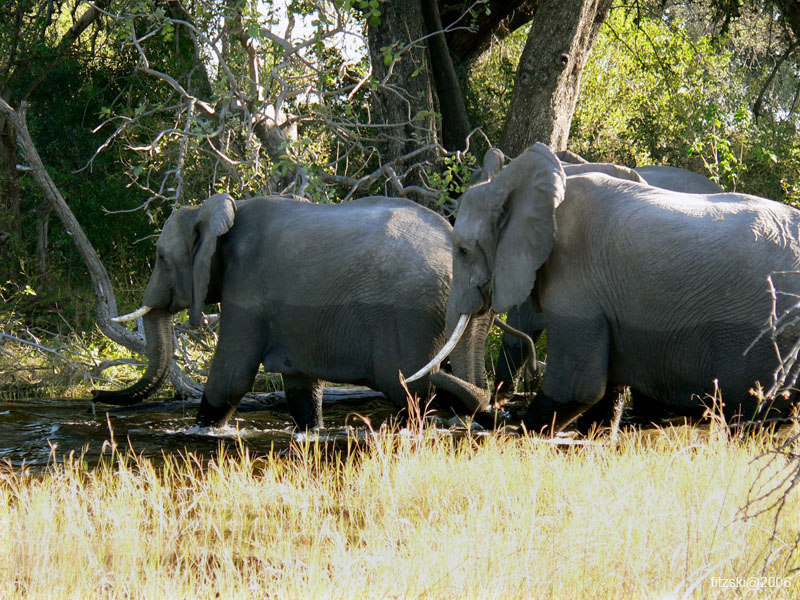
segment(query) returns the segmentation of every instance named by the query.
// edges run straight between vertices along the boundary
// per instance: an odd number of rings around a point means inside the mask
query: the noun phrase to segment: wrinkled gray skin
[[[712,194],[725,192],[721,187],[705,176],[678,167],[655,165],[634,168],[633,171],[638,174],[641,181],[655,187],[678,192]],[[528,358],[527,345],[522,343],[517,337],[504,334],[495,371],[495,387],[508,395],[514,391],[522,366]],[[605,172],[625,179],[636,180],[635,176],[626,168],[604,163],[589,163],[577,154],[566,151],[557,154],[562,164],[569,185],[569,176],[589,172]],[[527,334],[535,341],[543,329],[543,316],[534,310],[531,300],[529,299],[518,307],[514,307],[507,313],[507,323]],[[577,168],[573,165],[584,165]]]
[[[441,216],[405,199],[368,198],[340,205],[319,205],[288,197],[263,197],[235,202],[228,194],[218,194],[199,207],[181,207],[168,219],[158,240],[155,266],[142,303],[155,309],[143,317],[147,340],[148,368],[141,380],[126,390],[97,393],[95,400],[115,404],[133,404],[153,394],[167,377],[172,353],[172,314],[188,307],[192,324],[199,324],[204,304],[221,302],[219,339],[197,418],[199,425],[222,425],[227,421],[243,395],[250,390],[260,364],[268,371],[282,373],[290,413],[299,428],[322,427],[322,380],[366,385],[383,392],[399,409],[406,408],[406,396],[397,371],[410,374],[428,361],[445,340],[445,309],[450,289],[452,262],[451,227]],[[440,371],[409,386],[411,394],[429,395],[431,383],[459,396],[470,412],[486,407],[484,348],[489,317],[472,325],[450,359],[455,377]]]
[[[560,430],[619,386],[629,386],[633,392],[686,413],[703,405],[718,384],[728,422],[766,414],[750,391],[757,382],[770,386],[778,365],[772,341],[762,338],[746,351],[766,325],[772,306],[766,278],[773,273],[800,270],[800,211],[769,200],[741,194],[682,194],[594,172],[566,177],[561,164],[547,147],[537,143],[487,182],[469,189],[462,198],[454,230],[454,276],[448,315],[502,313],[532,297],[536,307],[541,309],[548,334],[548,364],[542,388],[522,419],[529,431]],[[800,277],[776,276],[776,287],[792,294],[800,294]],[[800,334],[797,325],[778,336],[778,345],[785,351]],[[791,298],[779,297],[778,314],[794,303]],[[771,408],[786,414],[789,398]]]

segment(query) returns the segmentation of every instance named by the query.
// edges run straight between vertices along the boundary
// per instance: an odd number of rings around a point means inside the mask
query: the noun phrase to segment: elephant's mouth
[[[482,302],[481,306],[479,308],[475,313],[479,315],[482,315],[486,313],[491,309],[492,301],[491,290],[491,286],[488,280],[487,282],[479,286],[478,289]]]

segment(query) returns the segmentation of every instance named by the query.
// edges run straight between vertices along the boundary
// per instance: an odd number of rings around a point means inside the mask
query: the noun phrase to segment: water
[[[158,460],[164,453],[191,452],[210,458],[216,454],[221,444],[233,449],[240,443],[257,455],[268,451],[286,452],[293,437],[292,422],[285,404],[273,401],[266,403],[245,399],[226,428],[199,429],[193,425],[198,404],[175,401],[152,401],[129,407],[114,407],[98,404],[93,407],[87,399],[32,399],[0,403],[0,464],[10,465],[16,469],[25,467],[36,473],[42,471],[55,460],[61,461],[72,453],[77,457],[83,456],[89,466],[95,466],[102,455],[110,456],[109,443],[113,440],[120,449],[132,448],[137,454]],[[395,408],[380,395],[373,392],[343,390],[327,393],[323,411],[326,428],[318,434],[324,440],[343,441],[355,431],[368,430],[360,414],[367,417],[375,428],[395,414]]]
[[[272,452],[288,454],[292,439],[298,439],[285,404],[279,394],[243,401],[227,427],[201,429],[193,426],[198,403],[163,400],[150,401],[129,407],[116,407],[100,404],[93,406],[88,399],[36,399],[0,402],[0,472],[9,465],[16,470],[25,468],[35,475],[42,472],[55,461],[61,462],[68,456],[82,457],[89,467],[95,466],[103,455],[110,457],[109,443],[113,440],[121,450],[131,449],[142,456],[159,461],[163,455],[192,452],[209,460],[217,454],[221,445],[234,453],[242,445],[254,455]],[[326,428],[317,434],[319,439],[329,444],[344,446],[350,437],[363,438],[371,428],[376,429],[396,415],[395,407],[380,394],[366,389],[342,388],[326,388],[323,412]],[[446,410],[431,412],[433,423],[446,435],[463,436],[466,431],[462,422]],[[522,413],[527,400],[518,395],[509,407],[517,416]],[[649,428],[651,422],[625,416],[622,425]],[[567,445],[586,442],[558,438],[541,442]],[[513,424],[508,431],[519,430]],[[679,419],[672,425],[681,425]]]

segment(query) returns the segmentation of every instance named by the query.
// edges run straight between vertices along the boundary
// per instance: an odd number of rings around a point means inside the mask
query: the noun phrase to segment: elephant
[[[607,163],[590,163],[577,154],[559,152],[557,155],[567,176],[588,172],[602,172],[667,190],[681,192],[711,194],[724,192],[724,189],[710,179],[700,174],[677,167],[657,165],[637,167],[632,170]],[[509,393],[513,392],[523,364],[528,358],[527,345],[522,343],[517,336],[503,334],[495,373],[495,388]],[[536,340],[544,328],[542,315],[535,312],[531,302],[528,300],[518,307],[512,307],[507,316],[507,322]],[[637,404],[643,404],[645,400],[639,400]],[[496,168],[491,172],[496,173],[500,168]]]
[[[674,191],[690,193],[700,193],[711,194],[724,192],[723,188],[709,178],[695,172],[677,167],[661,165],[640,166],[633,169],[641,178],[641,180],[652,186]],[[573,165],[587,165],[586,171],[604,170],[609,163],[591,163],[581,156],[568,150],[556,152],[557,157],[568,176],[578,172]]]
[[[260,364],[266,371],[281,373],[288,407],[297,428],[322,428],[322,380],[365,385],[384,393],[399,411],[407,406],[407,396],[398,372],[412,372],[431,357],[447,338],[445,316],[452,275],[452,227],[443,217],[406,199],[373,197],[335,205],[315,204],[295,197],[267,196],[236,201],[225,193],[212,196],[202,206],[180,207],[168,218],[156,243],[157,253],[154,268],[144,293],[142,308],[117,320],[143,316],[149,365],[140,380],[122,391],[95,391],[95,401],[119,405],[132,404],[150,397],[168,377],[173,350],[172,315],[188,307],[190,325],[201,322],[203,305],[220,302],[219,339],[196,419],[199,426],[221,426],[227,422],[243,395],[251,389]],[[441,370],[408,387],[409,393],[428,397],[431,384],[462,401],[469,411],[483,411],[488,404],[484,357],[488,317],[469,326],[450,359],[454,376]]]
[[[681,168],[663,165],[652,165],[633,168],[635,172],[639,174],[646,183],[651,186],[673,191],[688,193],[710,194],[723,193],[724,189],[706,176]]]
[[[683,413],[721,398],[723,414],[730,426],[746,424],[748,419],[789,415],[797,396],[791,392],[768,401],[750,392],[760,383],[767,387],[775,380],[781,361],[800,335],[800,325],[792,324],[769,335],[770,317],[791,308],[800,293],[800,277],[787,274],[800,270],[800,210],[743,193],[691,194],[670,191],[596,172],[566,176],[564,167],[547,146],[537,143],[485,182],[468,189],[462,197],[453,233],[453,282],[447,310],[449,319],[468,322],[472,316],[505,312],[529,299],[542,315],[548,338],[548,362],[542,386],[521,420],[529,432],[556,433],[607,396],[618,385]],[[771,294],[771,277],[781,294]]]

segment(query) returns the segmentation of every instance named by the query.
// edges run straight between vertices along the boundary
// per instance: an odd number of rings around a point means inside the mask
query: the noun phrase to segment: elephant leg
[[[322,406],[324,385],[323,381],[301,375],[282,375],[284,391],[290,414],[298,429],[318,429],[323,427]]]
[[[564,428],[574,419],[599,402],[606,394],[610,339],[608,324],[603,316],[592,319],[555,319],[548,331],[548,364],[542,389],[531,402],[523,418],[523,423],[529,431],[540,433],[544,431],[557,432]]]
[[[223,426],[229,419],[244,394],[251,390],[262,359],[263,342],[258,335],[254,334],[254,320],[236,316],[227,316],[223,313],[220,325],[220,336],[196,420],[198,426]]]
[[[624,409],[626,388],[623,386],[611,386],[607,388],[603,398],[577,417],[571,426],[584,435],[594,430],[605,427],[609,427],[613,429],[618,426]]]

